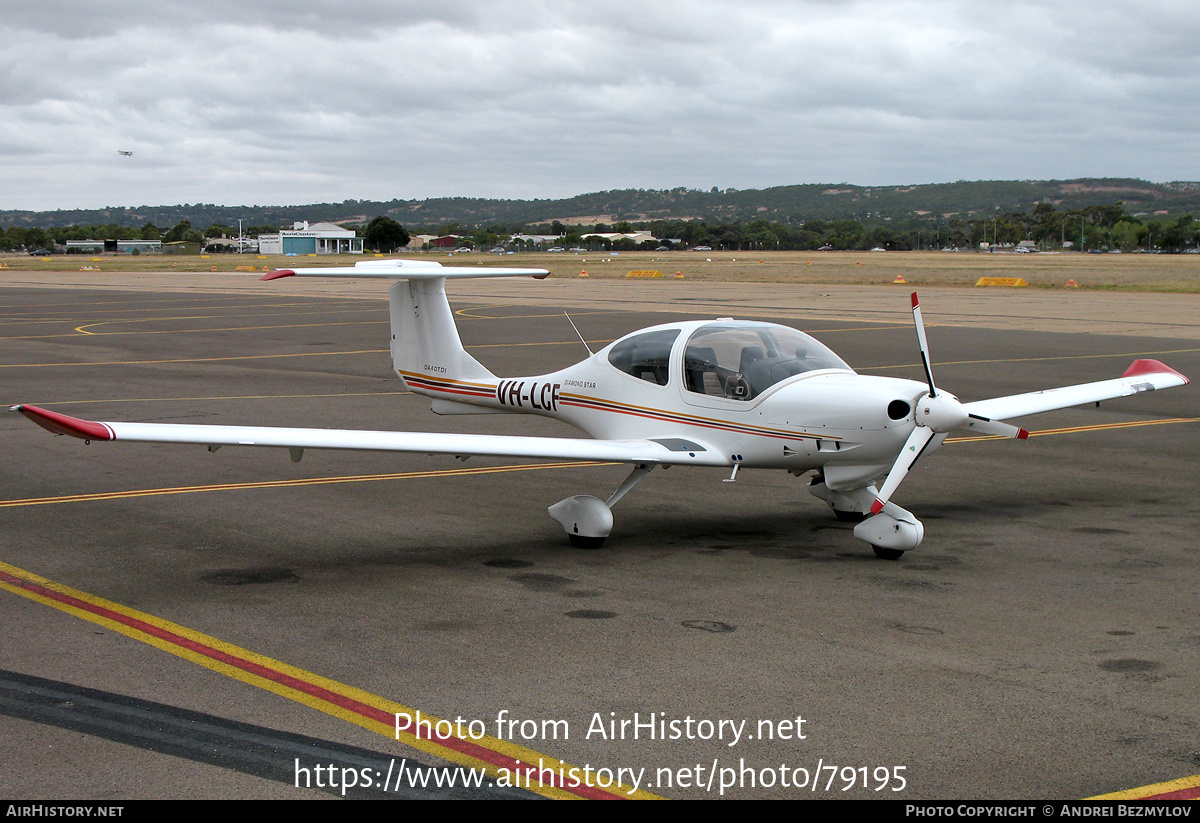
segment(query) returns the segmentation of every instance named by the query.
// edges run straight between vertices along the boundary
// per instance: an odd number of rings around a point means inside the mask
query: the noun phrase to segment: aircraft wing
[[[962,405],[969,414],[981,416],[993,420],[1002,420],[1132,395],[1138,393],[1184,385],[1190,382],[1187,377],[1156,360],[1140,359],[1133,362],[1120,378],[1023,394],[966,403]]]
[[[27,404],[10,407],[54,434],[63,434],[90,441],[120,441],[154,443],[181,443],[205,445],[212,449],[223,446],[251,446],[288,448],[298,460],[298,449],[323,449],[382,451],[475,456],[712,466],[728,466],[732,463],[721,453],[690,438],[664,438],[640,440],[607,440],[544,437],[270,427],[87,421]]]

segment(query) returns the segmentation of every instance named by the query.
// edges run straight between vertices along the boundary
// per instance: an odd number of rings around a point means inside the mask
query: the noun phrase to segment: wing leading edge
[[[612,462],[712,466],[729,466],[728,458],[691,438],[667,438],[640,440],[596,440],[592,439],[328,429],[87,421],[27,404],[10,407],[54,434],[63,434],[86,440],[194,444],[210,446],[252,446],[297,449],[332,449],[563,460],[590,460]]]

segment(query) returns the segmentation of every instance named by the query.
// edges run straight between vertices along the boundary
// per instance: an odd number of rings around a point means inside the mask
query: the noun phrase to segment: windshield
[[[784,326],[756,323],[723,323],[704,326],[695,332],[687,342],[684,361],[685,381],[688,391],[746,401],[758,396],[777,383],[791,376],[819,369],[851,369],[848,365],[829,349],[808,335]]]

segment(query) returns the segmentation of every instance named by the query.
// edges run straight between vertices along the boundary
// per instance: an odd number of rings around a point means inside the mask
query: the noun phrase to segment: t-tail
[[[545,269],[467,267],[442,267],[438,262],[411,260],[360,261],[352,268],[305,268],[277,270],[263,276],[263,281],[289,276],[311,276],[396,279],[389,291],[392,360],[394,370],[409,390],[434,398],[434,411],[445,413],[460,411],[487,411],[483,408],[458,406],[482,399],[495,397],[497,377],[464,350],[445,291],[446,279],[524,276],[543,278],[549,274]]]

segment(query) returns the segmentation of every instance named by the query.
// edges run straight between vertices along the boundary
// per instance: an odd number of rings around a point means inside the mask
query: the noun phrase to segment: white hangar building
[[[282,230],[277,234],[265,234],[258,237],[260,254],[363,254],[363,238],[355,237],[355,232],[331,223],[310,224],[305,221],[294,223],[293,230]]]

